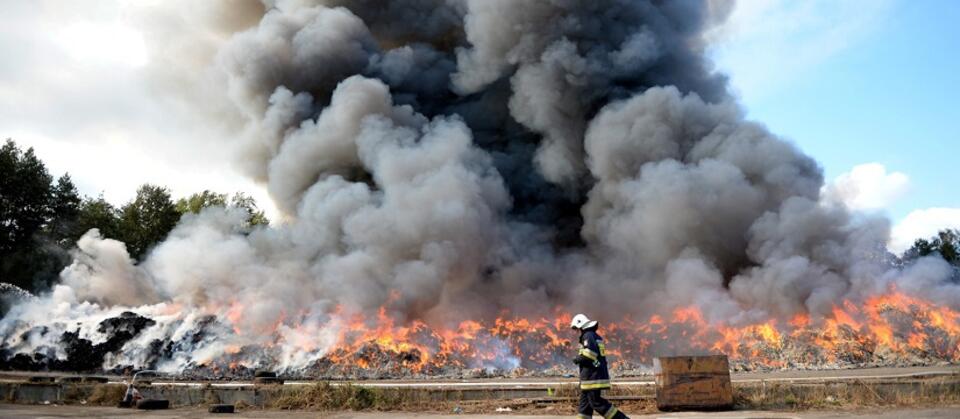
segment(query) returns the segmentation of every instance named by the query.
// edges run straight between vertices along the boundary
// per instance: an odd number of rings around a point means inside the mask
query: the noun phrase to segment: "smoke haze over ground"
[[[162,337],[176,342],[214,316],[223,322],[206,329],[206,342],[170,351],[167,369],[200,364],[236,346],[277,345],[276,365],[298,369],[327,353],[350,315],[376,316],[380,308],[400,325],[414,321],[449,329],[466,320],[491,320],[499,316],[553,317],[557,312],[586,312],[602,321],[645,316],[695,305],[710,323],[744,324],[805,314],[821,319],[845,298],[856,302],[895,288],[952,308],[960,309],[960,287],[950,277],[956,274],[941,259],[925,258],[906,270],[894,267],[885,248],[890,229],[888,220],[855,213],[820,196],[824,178],[817,162],[755,121],[748,121],[705,55],[704,33],[722,20],[732,5],[713,1],[513,1],[503,0],[291,1],[280,0],[216,6],[175,1],[152,11],[176,31],[147,26],[159,58],[154,82],[234,132],[236,162],[252,179],[265,184],[285,220],[268,228],[247,229],[244,212],[214,208],[184,217],[169,238],[136,265],[122,244],[92,231],[79,241],[74,262],[51,293],[17,305],[0,324],[0,340],[10,353],[46,350],[59,357],[55,333],[39,333],[38,325],[102,341],[97,324],[128,309],[156,321],[106,365],[145,365],[146,355],[131,349]]]

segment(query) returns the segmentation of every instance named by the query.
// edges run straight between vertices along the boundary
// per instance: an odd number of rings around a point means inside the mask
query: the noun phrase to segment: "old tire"
[[[254,377],[257,378],[277,378],[277,376],[276,372],[264,370],[256,370],[254,373]]]
[[[208,411],[210,413],[224,414],[231,413],[235,413],[235,406],[231,404],[214,404],[209,406]]]
[[[163,399],[145,399],[137,402],[137,409],[144,410],[153,410],[168,409],[170,405],[169,400]]]

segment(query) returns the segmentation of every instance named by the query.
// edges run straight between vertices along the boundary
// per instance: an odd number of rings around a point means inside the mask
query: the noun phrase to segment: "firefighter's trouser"
[[[578,419],[590,419],[595,411],[606,419],[629,419],[626,415],[620,411],[607,400],[602,397],[600,389],[592,390],[581,390],[578,411]]]

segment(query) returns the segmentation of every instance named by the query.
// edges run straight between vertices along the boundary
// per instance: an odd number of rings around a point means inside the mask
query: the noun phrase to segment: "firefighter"
[[[581,391],[578,410],[578,418],[583,419],[591,418],[595,411],[606,419],[616,419],[629,418],[601,396],[601,390],[610,388],[610,379],[607,367],[605,343],[597,333],[598,321],[592,321],[583,314],[578,314],[572,318],[571,328],[579,331],[578,354],[573,361],[579,368],[580,387]]]

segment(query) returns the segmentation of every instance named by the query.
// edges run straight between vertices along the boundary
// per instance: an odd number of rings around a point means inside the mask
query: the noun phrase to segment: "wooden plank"
[[[723,355],[711,355],[707,356],[683,356],[659,357],[654,360],[654,370],[655,374],[666,372],[672,374],[695,373],[723,373],[729,375],[729,365],[727,356]]]
[[[654,373],[657,403],[659,410],[706,409],[723,409],[733,407],[732,388],[727,357],[723,355],[713,356],[692,356],[662,357],[654,360]]]

